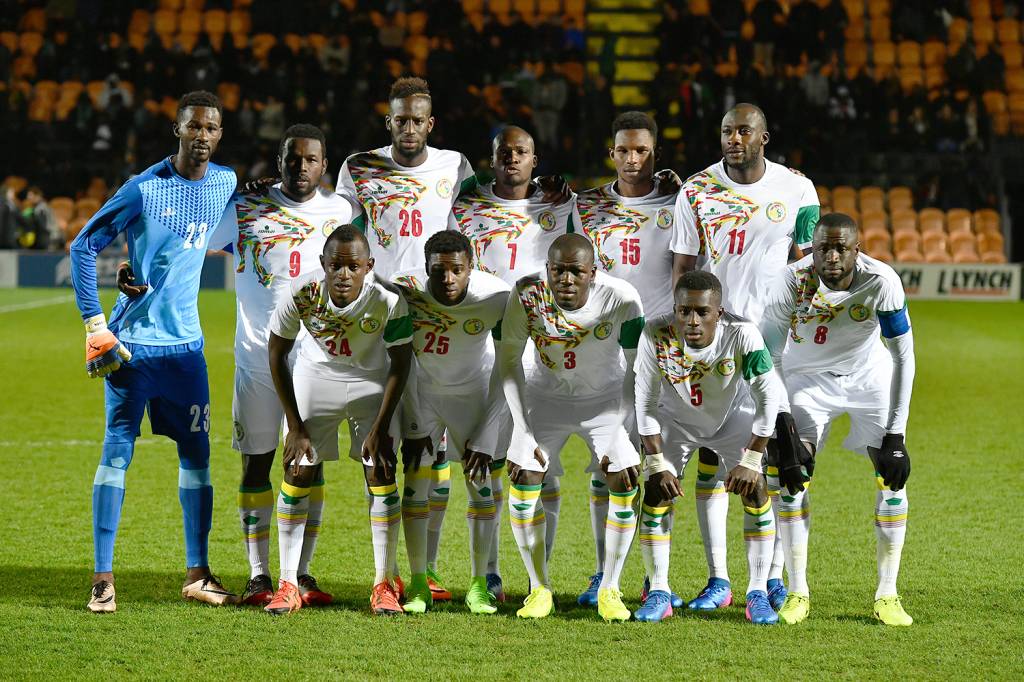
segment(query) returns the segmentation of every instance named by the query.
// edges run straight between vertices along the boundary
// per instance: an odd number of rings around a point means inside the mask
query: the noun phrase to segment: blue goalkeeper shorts
[[[203,339],[191,343],[166,346],[155,346],[122,342],[132,354],[132,359],[116,371],[107,376],[105,382],[106,429],[105,438],[108,442],[133,442],[139,435],[144,410],[148,410],[153,433],[167,436],[179,443],[195,439],[208,440],[210,421],[209,388],[206,363],[203,353]]]

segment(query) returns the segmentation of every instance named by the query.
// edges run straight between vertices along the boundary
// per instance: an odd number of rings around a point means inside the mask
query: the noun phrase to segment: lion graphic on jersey
[[[556,363],[549,355],[549,350],[558,346],[566,350],[576,349],[591,331],[568,319],[555,302],[551,291],[546,281],[535,278],[524,278],[517,286],[518,294],[526,312],[529,332],[543,364],[550,369],[556,369]]]
[[[501,240],[506,245],[518,239],[523,233],[530,221],[529,217],[513,211],[487,200],[471,199],[467,201],[458,201],[453,208],[453,214],[461,232],[468,237],[473,245],[476,267],[491,274],[496,273],[484,264],[482,258],[493,242]],[[488,229],[482,229],[486,223],[482,221],[490,221],[493,226]]]
[[[405,275],[395,279],[395,283],[400,287],[409,307],[415,333],[422,330],[433,331],[438,334],[445,333],[455,325],[456,320],[431,303],[424,294],[416,277],[412,275]]]
[[[729,231],[745,226],[761,207],[749,199],[738,194],[720,182],[711,174],[705,171],[695,174],[688,179],[681,190],[686,197],[697,224],[700,246],[700,253],[707,256],[716,264],[720,262],[723,254],[715,248],[713,238],[722,229]]]
[[[245,195],[237,206],[238,237],[236,246],[239,262],[235,272],[240,273],[245,272],[247,251],[251,253],[253,271],[259,283],[268,288],[273,282],[274,274],[268,270],[266,259],[275,247],[282,245],[290,249],[302,244],[308,237],[316,231],[316,227],[308,223],[276,203],[268,197],[259,197]],[[262,221],[268,221],[263,230],[271,229],[269,234],[259,234],[256,227]]]
[[[608,241],[617,235],[623,237],[635,234],[649,218],[642,213],[628,208],[609,195],[604,188],[581,193],[577,201],[583,231],[593,244],[602,267],[607,271],[612,271],[616,263],[616,259],[605,252]]]
[[[797,326],[811,322],[815,322],[820,325],[826,325],[835,319],[847,307],[843,305],[834,305],[828,302],[821,294],[819,290],[819,279],[812,265],[796,271],[797,282],[794,311],[791,315],[790,326],[790,336],[795,343],[802,343],[805,339],[797,333]]]
[[[698,382],[712,371],[712,366],[703,361],[695,361],[685,353],[684,344],[680,339],[674,325],[670,323],[656,330],[654,336],[656,361],[663,377],[667,379],[671,384],[675,385],[687,382]]]
[[[323,282],[317,280],[309,282],[300,290],[296,303],[300,319],[304,320],[304,325],[310,336],[319,341],[337,341],[347,336],[348,329],[352,327],[354,321],[342,315],[334,313],[330,307],[328,290],[322,286]]]
[[[378,244],[384,248],[390,247],[395,237],[380,224],[384,216],[391,208],[406,209],[414,205],[426,191],[427,187],[414,177],[398,174],[388,166],[386,160],[371,153],[357,155],[348,161],[348,167],[360,202],[366,210],[370,226],[376,236]]]

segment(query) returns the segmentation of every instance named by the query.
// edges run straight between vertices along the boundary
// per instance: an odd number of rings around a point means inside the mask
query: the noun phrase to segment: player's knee
[[[700,463],[717,466],[719,462],[718,456],[714,451],[707,448],[700,448],[698,451],[698,458]]]
[[[209,439],[206,433],[199,433],[186,438],[180,439],[176,442],[181,469],[204,469],[209,467],[210,453]]]
[[[645,485],[643,504],[654,507],[660,507],[672,504],[674,499],[664,497],[660,490],[654,486],[649,486]]]
[[[742,497],[744,505],[759,508],[764,506],[768,500],[768,495],[767,486],[764,477],[760,477],[756,486],[752,494],[748,497],[746,496]]]
[[[368,486],[385,486],[395,484],[396,480],[396,476],[393,468],[385,473],[381,466],[375,474],[373,467],[368,467],[364,466],[364,478]]]
[[[317,466],[300,466],[296,473],[291,466],[285,470],[284,480],[290,485],[303,488],[310,488],[317,477]]]
[[[134,440],[113,440],[108,438],[104,440],[101,455],[101,465],[104,466],[122,470],[127,469],[133,457],[134,449]]]
[[[518,473],[517,479],[514,482],[515,485],[525,485],[529,486],[542,485],[544,481],[545,472],[539,472],[523,470],[521,469]]]
[[[274,451],[256,455],[242,454],[242,485],[248,487],[255,487],[269,484],[270,473],[274,459]]]

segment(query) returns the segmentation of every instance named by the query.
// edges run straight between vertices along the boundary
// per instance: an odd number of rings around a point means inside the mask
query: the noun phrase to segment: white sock
[[[402,512],[402,522],[411,575],[425,574],[427,565],[428,505],[429,489],[431,485],[431,470],[426,466],[421,466],[419,470],[411,469],[405,473],[404,487],[401,504]]]
[[[303,542],[299,560],[297,572],[299,576],[310,574],[310,564],[316,548],[319,534],[322,528],[322,522],[325,492],[323,478],[318,481],[315,481],[310,489],[308,514],[303,537]]]
[[[877,480],[879,491],[876,497],[875,520],[877,543],[876,554],[879,580],[874,599],[898,594],[896,586],[905,536],[909,505],[906,488],[896,492],[886,489],[879,476]]]
[[[467,508],[466,517],[469,530],[472,578],[486,576],[489,553],[492,545],[492,538],[494,530],[495,504],[492,493],[491,477],[489,473],[483,482],[476,481],[467,476],[464,477],[467,491]]]
[[[274,517],[275,499],[271,486],[268,484],[255,488],[240,487],[237,497],[238,510],[248,559],[250,564],[250,579],[261,575],[270,575],[269,550],[270,527]]]
[[[545,548],[546,561],[549,561],[552,553],[560,511],[561,501],[560,478],[553,476],[545,476],[542,486],[541,499],[544,509],[546,521]]]
[[[279,536],[280,566],[280,579],[297,586],[297,570],[302,549],[304,532],[308,514],[310,489],[291,485],[283,481],[278,498],[277,509]]]
[[[671,593],[668,580],[672,530],[674,515],[672,503],[661,506],[651,506],[644,503],[642,507],[639,530],[639,541],[646,571],[651,583],[650,591],[662,590]]]
[[[509,491],[509,511],[513,534],[529,577],[531,591],[538,586],[548,586],[547,565],[544,544],[546,529],[546,521],[543,506],[540,501],[541,485],[519,485],[513,484]]]
[[[427,526],[427,564],[430,569],[437,571],[437,559],[442,528],[447,508],[450,491],[450,462],[446,461],[439,465],[433,465],[430,470],[431,476],[431,483],[429,491],[429,518]]]
[[[393,578],[392,568],[395,562],[401,513],[400,497],[395,483],[378,486],[367,486],[371,499],[368,507],[374,558],[375,574],[374,585]]]
[[[638,488],[634,488],[630,491],[621,493],[609,491],[609,502],[605,537],[606,551],[603,577],[600,585],[601,589],[611,588],[618,589],[621,572],[637,527],[637,516],[633,503],[638,494]]]
[[[767,499],[761,508],[744,506],[744,535],[748,564],[749,578],[747,593],[754,591],[767,591],[767,579],[771,564],[775,537],[775,522],[771,502]]]
[[[729,496],[725,491],[724,481],[719,475],[719,466],[704,464],[698,460],[698,472],[695,484],[695,494],[696,512],[709,570],[709,576],[728,580],[726,531],[729,500]]]
[[[486,572],[490,574],[500,574],[499,547],[502,511],[504,504],[504,484],[506,460],[502,459],[491,463],[490,477],[492,484],[492,493],[495,509],[495,516]]]
[[[605,524],[607,519],[609,494],[606,480],[603,473],[599,471],[591,474],[590,489],[590,514],[592,530],[595,546],[595,573],[600,573],[604,571],[605,548]]]
[[[810,512],[809,491],[805,490],[793,495],[789,494],[788,490],[782,490],[774,500],[778,510],[777,535],[783,546],[789,582],[789,591],[796,594],[809,595],[807,580],[807,555],[810,524]]]

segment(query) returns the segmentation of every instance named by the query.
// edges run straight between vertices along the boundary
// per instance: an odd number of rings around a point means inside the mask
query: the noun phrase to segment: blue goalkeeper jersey
[[[96,256],[122,231],[126,233],[129,260],[137,281],[146,283],[150,289],[142,296],[133,300],[121,293],[115,304],[108,325],[120,340],[141,344],[162,346],[192,342],[202,338],[197,302],[201,273],[206,253],[236,187],[236,175],[232,169],[211,162],[203,179],[192,181],[179,176],[168,158],[130,179],[97,212],[73,241],[70,248],[72,282],[83,320],[102,313],[97,293]]]

